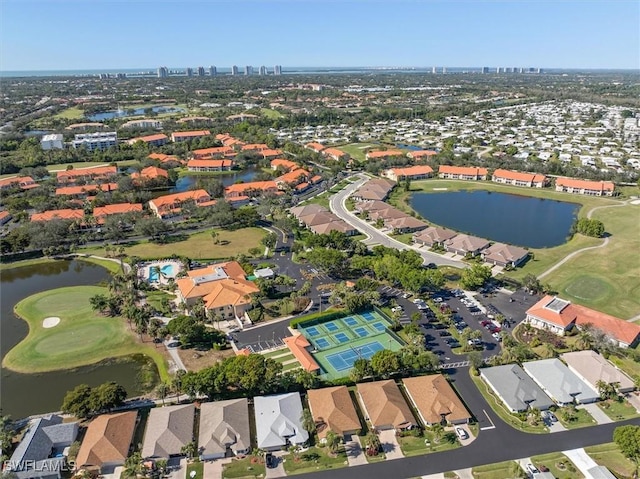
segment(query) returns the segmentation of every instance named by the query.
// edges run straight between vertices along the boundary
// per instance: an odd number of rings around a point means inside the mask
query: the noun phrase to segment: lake
[[[424,218],[437,225],[492,240],[530,248],[545,248],[557,246],[566,242],[581,205],[580,204],[487,191],[459,191],[457,192],[427,193],[414,193],[410,201],[411,207]]]
[[[225,187],[240,182],[252,182],[260,170],[254,167],[250,167],[243,170],[231,173],[219,174],[197,175],[188,175],[181,177],[177,180],[175,186],[169,191],[172,193],[183,192],[192,189],[198,178],[215,178],[220,180]]]
[[[75,369],[34,374],[21,374],[2,368],[1,377],[0,403],[3,415],[10,415],[15,419],[35,414],[59,410],[65,393],[80,384],[96,386],[107,381],[115,381],[124,386],[131,398],[143,393],[138,383],[138,376],[144,368],[148,368],[151,360],[143,356],[121,358]],[[0,345],[3,357],[10,349],[21,341],[28,333],[28,324],[13,313],[15,304],[26,297],[45,290],[76,285],[94,285],[109,279],[109,272],[101,266],[76,260],[26,266],[12,269],[3,270],[0,279]]]
[[[120,110],[96,113],[91,115],[87,115],[87,118],[92,121],[100,121],[109,120],[115,118],[123,118],[133,116],[145,115],[145,108],[138,108],[134,109]],[[159,106],[155,106],[150,109],[155,113],[161,114],[164,113],[171,113],[184,112],[186,109],[175,107]]]

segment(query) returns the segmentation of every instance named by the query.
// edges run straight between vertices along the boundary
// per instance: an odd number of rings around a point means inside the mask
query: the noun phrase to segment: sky
[[[316,67],[325,66],[383,66],[514,67],[640,69],[640,2],[636,0],[361,0],[231,0],[0,0],[0,70],[52,70],[178,67],[249,65]]]

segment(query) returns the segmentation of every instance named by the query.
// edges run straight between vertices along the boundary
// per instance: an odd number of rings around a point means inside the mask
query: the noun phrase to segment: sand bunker
[[[640,204],[640,199],[636,200],[634,200],[629,203],[635,205],[636,205]]]
[[[52,328],[56,326],[60,323],[60,318],[58,317],[48,317],[43,320],[43,328]]]

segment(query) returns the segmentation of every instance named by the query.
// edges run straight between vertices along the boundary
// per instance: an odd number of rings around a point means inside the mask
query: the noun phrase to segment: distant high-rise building
[[[447,73],[447,71],[446,67],[443,67],[442,69],[442,73],[445,74]]]
[[[238,75],[238,67],[235,65],[234,64],[231,68],[231,74],[234,75]]]
[[[251,66],[245,66],[244,70],[244,74],[247,76],[252,75],[253,73],[253,67]]]
[[[496,72],[498,75],[501,71],[501,68],[499,67],[496,68]]]
[[[281,75],[282,73],[282,67],[279,65],[275,65],[274,70],[274,75]]]
[[[189,67],[186,70],[186,76],[188,77],[192,77],[193,75],[193,69]]]
[[[489,67],[482,67],[482,74],[486,74],[489,73]]]
[[[267,70],[266,66],[261,66],[259,69],[259,75],[261,75],[262,76],[267,75]]]
[[[201,66],[197,68],[198,76],[205,76],[205,68]]]
[[[212,76],[212,77],[217,75],[217,70],[216,66],[210,66],[209,69],[209,75]]]
[[[168,77],[168,68],[163,66],[158,68],[157,73],[158,78],[164,78]]]
[[[542,74],[543,73],[543,69],[541,68],[537,68],[537,72],[538,74]]]
[[[435,67],[432,67],[432,71],[431,72],[432,74],[436,74],[437,72],[437,67],[433,66]]]

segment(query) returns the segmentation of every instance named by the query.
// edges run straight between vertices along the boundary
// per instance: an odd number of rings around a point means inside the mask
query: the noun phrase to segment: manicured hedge
[[[336,319],[347,316],[350,314],[347,310],[338,310],[336,311],[332,311],[320,313],[315,313],[308,315],[295,318],[290,321],[290,328],[297,328],[299,324],[309,322],[313,322],[318,323],[331,320]]]

